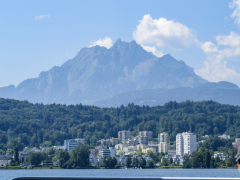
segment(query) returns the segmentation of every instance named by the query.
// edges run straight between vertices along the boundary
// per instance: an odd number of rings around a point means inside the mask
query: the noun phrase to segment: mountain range
[[[103,47],[97,46],[81,49],[75,57],[67,61],[61,66],[56,66],[47,71],[39,73],[39,77],[25,80],[16,87],[12,85],[0,88],[0,97],[22,100],[27,100],[33,103],[40,103],[49,104],[53,103],[70,104],[81,104],[95,105],[103,107],[114,107],[131,103],[142,105],[161,105],[169,101],[180,101],[191,100],[195,101],[212,100],[226,104],[239,105],[240,90],[237,85],[227,82],[211,83],[195,74],[193,69],[185,64],[184,61],[179,61],[175,59],[169,54],[159,58],[146,51],[134,41],[127,43],[118,39],[110,49]]]

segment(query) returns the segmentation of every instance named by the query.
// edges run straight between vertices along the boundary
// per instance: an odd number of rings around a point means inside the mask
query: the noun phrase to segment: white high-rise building
[[[176,135],[176,155],[184,156],[184,154],[188,154],[190,155],[195,151],[197,150],[197,146],[196,135],[192,133],[186,132],[182,132],[184,133],[180,133]]]

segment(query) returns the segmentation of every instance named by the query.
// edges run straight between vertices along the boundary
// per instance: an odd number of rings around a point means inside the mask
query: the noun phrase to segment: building
[[[123,140],[131,139],[131,131],[127,131],[123,130],[124,131],[119,131],[118,134],[118,139]]]
[[[102,156],[104,159],[106,157],[107,159],[110,155],[111,157],[111,153],[109,149],[103,149],[99,151],[99,156]]]
[[[157,152],[159,151],[159,144],[156,144],[150,143],[148,144],[149,148],[154,148],[156,153]]]
[[[215,155],[214,153],[214,158],[215,158],[219,157],[221,161],[222,160],[226,160],[224,159],[226,158],[223,153],[216,153]]]
[[[159,153],[164,152],[162,153],[167,153],[170,148],[169,137],[168,138],[168,133],[162,132],[164,133],[160,133],[158,136],[159,147],[158,150]]]
[[[192,151],[196,151],[197,149],[196,135],[192,133],[188,132],[182,132],[184,133],[180,133],[176,135],[176,155],[184,156],[184,154],[188,154],[190,155],[194,152]]]
[[[110,156],[113,157],[116,155],[116,148],[114,147],[109,147],[110,152]]]
[[[168,133],[162,132],[164,133],[160,133],[158,136],[158,140],[159,144],[161,142],[167,142],[168,144],[169,140],[168,141],[169,137],[168,139]]]
[[[147,145],[148,143],[148,137],[146,136],[136,136],[135,138],[137,142],[137,143],[142,144],[143,144]]]
[[[140,133],[139,131],[139,136],[146,136],[148,139],[148,141],[153,139],[153,132],[151,131],[141,131]]]
[[[232,143],[233,147],[238,148],[240,148],[240,138],[235,138],[235,142]]]
[[[168,150],[168,155],[172,156],[176,155],[176,149],[174,150]]]
[[[226,140],[230,139],[230,135],[223,134],[223,135],[218,136],[219,138],[226,139]]]
[[[170,147],[169,143],[165,142],[160,142],[158,147],[158,151],[159,153],[164,152],[162,153],[167,153]]]
[[[68,152],[72,150],[80,144],[84,144],[85,142],[85,140],[83,139],[78,138],[76,139],[68,139],[64,140],[64,150],[65,148]]]

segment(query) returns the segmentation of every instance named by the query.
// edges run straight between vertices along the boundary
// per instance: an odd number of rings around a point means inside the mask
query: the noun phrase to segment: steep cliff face
[[[88,104],[93,104],[102,100],[124,93],[137,90],[158,89],[160,88],[169,89],[184,87],[194,88],[202,84],[207,83],[207,81],[196,75],[193,70],[182,61],[178,61],[169,55],[158,58],[146,51],[134,41],[129,43],[123,42],[119,39],[115,43],[109,50],[104,47],[96,46],[89,48],[82,48],[79,52],[73,59],[69,60],[59,67],[54,67],[48,71],[40,73],[39,78],[25,80],[17,87],[12,86],[0,88],[0,97],[13,98],[21,100],[27,100],[31,102],[48,103],[54,103],[75,104],[79,103]]]

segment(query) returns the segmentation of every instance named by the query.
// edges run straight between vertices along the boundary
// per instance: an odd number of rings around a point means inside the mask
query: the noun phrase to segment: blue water
[[[81,169],[70,169],[72,170],[58,169],[57,170],[51,169],[38,170],[30,169],[24,170],[0,170],[0,180],[10,180],[17,177],[41,177],[45,176],[64,177],[80,177],[78,176],[99,177],[225,177],[229,178],[236,177],[240,178],[240,175],[237,169],[101,169],[95,170],[89,169],[85,170]]]

